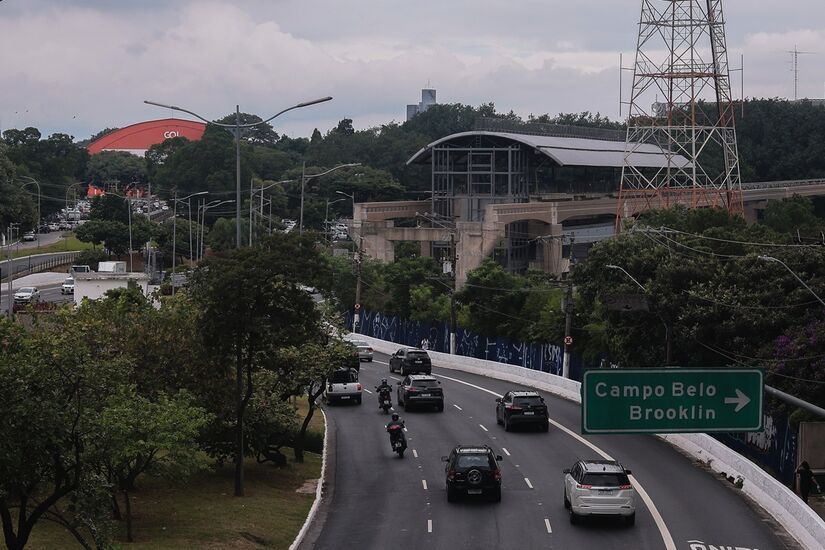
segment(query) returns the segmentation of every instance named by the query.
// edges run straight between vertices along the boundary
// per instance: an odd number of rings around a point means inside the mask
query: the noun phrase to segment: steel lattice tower
[[[733,213],[742,213],[741,184],[722,5],[722,0],[642,0],[642,5],[624,159],[617,212],[617,227],[621,227],[621,220],[650,208],[668,207],[681,204],[689,208],[710,207],[724,208]],[[634,157],[650,151],[650,145],[661,147],[666,153],[661,168],[643,169],[633,166]]]

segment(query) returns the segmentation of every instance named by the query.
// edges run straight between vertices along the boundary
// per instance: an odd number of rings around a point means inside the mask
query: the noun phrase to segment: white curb
[[[324,418],[324,435],[321,472],[316,489],[316,494],[313,504],[303,525],[293,542],[290,546],[288,550],[295,550],[301,544],[309,529],[309,528],[315,517],[323,497],[323,487],[326,477],[328,430],[328,422],[323,408],[318,407]]]

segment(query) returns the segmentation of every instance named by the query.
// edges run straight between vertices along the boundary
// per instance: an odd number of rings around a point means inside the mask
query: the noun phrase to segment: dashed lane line
[[[391,376],[387,376],[390,378],[397,381],[401,381],[401,378],[398,378],[394,376],[389,375]]]
[[[508,456],[511,456],[511,454],[506,448],[502,447],[502,451]]]
[[[424,490],[428,490],[428,488],[426,480],[422,479],[422,483],[423,487]]]
[[[549,518],[545,518],[544,521],[546,529],[548,533],[548,534],[552,534],[552,529]]]
[[[527,485],[530,489],[532,489],[534,488],[532,484],[529,479],[525,477],[524,480]]]
[[[417,450],[413,449],[413,456],[416,458],[418,458],[418,455]]]
[[[666,550],[678,550],[671,534],[661,515],[649,495],[635,477],[631,475],[629,478],[649,510],[656,524],[665,545]],[[614,460],[613,458],[594,444],[556,421],[549,419],[551,423],[562,431],[588,447],[607,460]],[[435,376],[456,382],[500,398],[504,396],[503,395],[488,389],[453,377],[437,374]]]
[[[484,430],[486,432],[490,431],[483,425],[481,424],[478,425],[482,428],[480,429]]]
[[[365,388],[364,387],[364,391],[368,393],[368,394],[372,394],[373,392]]]
[[[459,406],[455,404],[453,404],[454,407],[460,411],[463,411],[463,409]]]

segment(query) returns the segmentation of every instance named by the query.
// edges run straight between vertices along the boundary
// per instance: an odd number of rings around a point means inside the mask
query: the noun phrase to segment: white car
[[[328,380],[324,395],[325,401],[330,404],[338,402],[354,402],[360,405],[362,401],[362,385],[358,380],[358,371],[354,369],[338,369],[333,372]]]
[[[61,229],[57,223],[49,223],[48,226],[49,231],[57,231]]]
[[[30,304],[38,302],[40,298],[40,291],[35,287],[23,287],[14,293],[13,299],[15,305],[26,304]]]
[[[600,460],[579,460],[572,468],[564,470],[564,506],[570,511],[570,524],[576,524],[582,516],[592,516],[599,515],[623,517],[628,526],[635,523],[635,491],[628,477],[632,473],[616,461]]]
[[[74,279],[70,277],[65,279],[61,287],[61,294],[65,295],[74,293]]]
[[[28,242],[36,241],[37,239],[36,234],[32,232],[28,232],[23,235],[22,240]]]

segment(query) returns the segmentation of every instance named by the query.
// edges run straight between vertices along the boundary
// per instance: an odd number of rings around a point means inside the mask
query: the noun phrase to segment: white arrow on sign
[[[737,405],[734,412],[738,412],[748,404],[751,400],[750,398],[738,389],[735,389],[737,397],[728,397],[724,399],[724,404],[735,404]]]

